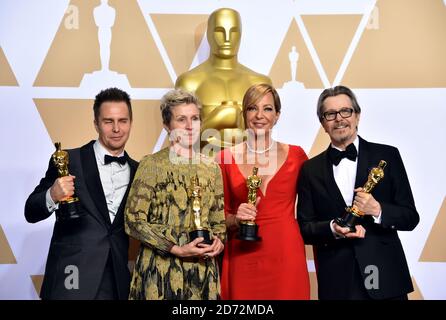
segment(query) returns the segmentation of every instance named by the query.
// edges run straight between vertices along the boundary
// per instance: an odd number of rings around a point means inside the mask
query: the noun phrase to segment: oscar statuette
[[[359,210],[355,204],[350,207],[346,207],[346,212],[343,217],[339,217],[335,219],[336,224],[342,227],[348,227],[351,232],[356,232],[355,225],[360,224],[360,220],[364,217],[364,213]],[[371,193],[374,188],[384,176],[384,169],[388,162],[381,160],[378,166],[371,169],[366,182],[363,187],[363,192],[367,193]]]
[[[85,214],[82,209],[80,203],[79,199],[74,193],[73,196],[68,197],[59,202],[59,207],[56,211],[56,220],[61,221],[68,221],[79,218]],[[69,176],[68,167],[69,161],[69,157],[68,152],[61,149],[61,145],[60,141],[55,143],[56,151],[52,155],[52,160],[58,171],[58,176],[60,177]]]
[[[192,229],[189,233],[190,242],[199,237],[205,238],[202,243],[207,244],[212,244],[213,241],[210,237],[210,233],[207,229],[202,226],[201,215],[201,187],[199,183],[198,176],[191,176],[191,184],[188,193],[191,202],[193,214],[193,225]]]
[[[262,239],[258,235],[258,225],[253,221],[240,221],[240,225],[238,234],[237,238],[241,240],[252,241],[259,241]],[[253,169],[252,175],[247,178],[248,196],[248,203],[255,205],[257,200],[257,191],[260,186],[263,180],[257,175],[258,169],[259,168],[255,167]]]

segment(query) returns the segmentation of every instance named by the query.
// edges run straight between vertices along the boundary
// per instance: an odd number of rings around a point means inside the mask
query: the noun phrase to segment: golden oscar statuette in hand
[[[346,212],[343,217],[339,217],[335,219],[335,223],[342,227],[348,227],[351,232],[356,232],[355,225],[359,224],[364,215],[364,213],[358,209],[356,205],[346,208]],[[388,163],[382,159],[377,167],[372,168],[368,176],[367,182],[363,185],[363,192],[371,193],[374,188],[384,176],[384,169]]]
[[[258,235],[258,225],[253,221],[240,221],[240,226],[237,238],[241,240],[252,241],[259,241],[262,239]],[[257,175],[258,171],[258,167],[253,167],[252,175],[247,178],[248,196],[248,203],[255,205],[257,200],[257,191],[262,183],[262,179]]]
[[[198,176],[191,176],[191,183],[190,187],[188,191],[188,195],[191,203],[193,215],[193,225],[192,229],[189,233],[190,242],[197,238],[201,237],[205,238],[202,243],[207,244],[212,244],[213,241],[210,237],[210,233],[207,229],[202,226],[201,215],[201,187],[199,183]]]
[[[74,195],[66,198],[59,202],[59,207],[56,211],[56,221],[67,221],[79,218],[85,214],[82,209],[80,203],[79,198],[74,194]],[[52,159],[54,164],[58,171],[58,176],[61,177],[68,176],[69,174],[68,170],[69,158],[68,152],[61,149],[61,145],[60,141],[55,143],[56,151],[52,155]]]

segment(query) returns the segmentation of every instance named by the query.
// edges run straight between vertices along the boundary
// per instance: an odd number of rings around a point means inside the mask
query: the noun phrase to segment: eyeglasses
[[[350,108],[344,108],[338,111],[328,111],[323,113],[323,118],[327,121],[332,121],[336,119],[338,113],[342,118],[347,118],[351,117],[354,111],[354,109]]]

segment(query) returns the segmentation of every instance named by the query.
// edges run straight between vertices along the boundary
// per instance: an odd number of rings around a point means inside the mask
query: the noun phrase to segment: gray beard
[[[351,137],[352,136],[345,136],[347,137],[343,137],[340,139],[340,143],[342,144],[345,144]],[[356,126],[356,129],[354,133],[352,134],[354,135],[356,134],[357,136],[358,132],[358,128]]]
[[[350,138],[351,137],[347,136],[345,137],[344,137],[340,139],[340,143],[345,144]]]

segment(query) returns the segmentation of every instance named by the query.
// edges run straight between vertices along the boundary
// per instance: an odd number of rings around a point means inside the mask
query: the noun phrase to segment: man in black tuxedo
[[[130,98],[127,93],[116,88],[110,88],[100,92],[96,97],[93,108],[94,112],[94,124],[99,138],[79,148],[68,150],[69,160],[68,171],[70,176],[58,177],[58,170],[51,159],[45,176],[26,201],[25,216],[28,222],[34,223],[46,219],[56,211],[56,221],[53,232],[40,297],[44,299],[128,299],[130,276],[128,266],[128,254],[129,240],[124,229],[124,218],[123,213],[127,197],[138,163],[130,158],[124,149],[130,133],[132,122],[132,111]],[[80,200],[81,211],[85,214],[78,218],[67,220],[60,219],[59,202],[75,194]]]
[[[314,245],[315,263],[318,282],[318,292],[320,300],[333,299],[407,299],[407,293],[412,292],[413,288],[406,260],[397,230],[408,231],[413,230],[419,222],[419,216],[417,212],[406,172],[399,151],[395,147],[368,142],[357,135],[358,125],[361,111],[354,94],[348,87],[338,86],[323,91],[319,98],[317,112],[320,122],[330,137],[331,143],[327,150],[306,162],[301,169],[298,186],[298,220],[305,243]],[[355,232],[350,232],[349,228],[339,226],[334,219],[344,215],[346,207],[355,204],[365,215]],[[388,163],[384,170],[385,175],[371,193],[365,193],[362,188],[367,179],[370,169],[378,166],[379,160],[384,160]]]

